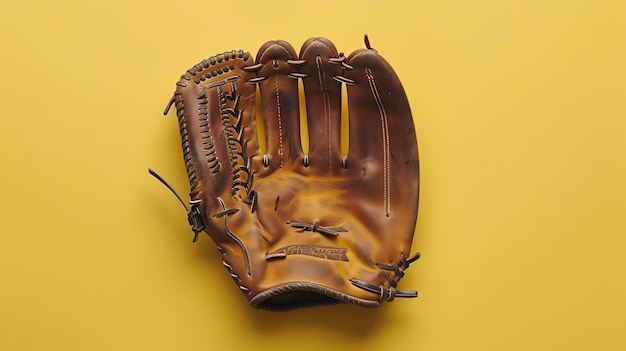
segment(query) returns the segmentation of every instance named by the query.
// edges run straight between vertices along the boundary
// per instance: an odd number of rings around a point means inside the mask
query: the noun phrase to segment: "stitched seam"
[[[328,94],[325,90],[323,94],[324,99],[325,113],[325,118],[327,121],[326,127],[327,127],[326,135],[327,133],[328,151],[328,159],[329,173],[332,173],[332,144],[331,131],[332,127],[330,115],[330,99]]]
[[[283,153],[284,155],[283,146],[283,140],[282,121],[281,114],[280,97],[279,90],[278,77],[277,75],[273,78],[275,78],[275,89],[276,93],[277,111],[278,124],[279,134],[279,148],[278,153],[280,161],[280,168],[283,168]]]
[[[389,164],[390,154],[389,140],[388,121],[386,111],[376,85],[374,78],[370,69],[366,67],[366,73],[371,91],[378,107],[381,120],[383,145],[383,199],[385,215],[389,217],[390,209],[390,168]]]
[[[328,160],[329,172],[332,173],[332,141],[331,134],[332,126],[330,112],[330,100],[327,89],[325,71],[322,62],[321,57],[317,55],[316,60],[316,64],[318,73],[318,77],[323,97],[324,108],[325,126],[326,129],[325,134],[327,140],[328,154]]]

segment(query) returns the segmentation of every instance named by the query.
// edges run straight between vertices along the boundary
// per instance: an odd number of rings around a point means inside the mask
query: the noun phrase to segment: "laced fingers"
[[[391,271],[395,273],[395,277],[387,274],[386,278],[390,285],[389,289],[383,284],[378,286],[356,279],[350,279],[350,282],[355,286],[370,292],[375,293],[380,295],[380,301],[386,300],[390,302],[394,300],[396,297],[405,298],[414,298],[418,296],[418,292],[414,290],[400,290],[396,289],[399,281],[404,275],[404,270],[406,270],[412,262],[416,261],[420,257],[420,253],[419,252],[407,259],[402,253],[400,256],[400,265],[392,261],[388,264],[380,263],[376,263],[376,266],[381,269]]]

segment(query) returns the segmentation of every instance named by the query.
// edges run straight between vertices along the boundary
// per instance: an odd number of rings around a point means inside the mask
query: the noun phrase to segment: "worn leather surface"
[[[304,43],[299,53],[287,42],[279,40],[265,43],[255,56],[243,51],[230,51],[210,57],[188,70],[178,82],[173,100],[179,121],[185,165],[190,179],[192,208],[199,211],[196,219],[217,245],[226,267],[239,289],[254,307],[273,310],[287,310],[302,307],[346,302],[372,307],[398,296],[417,296],[414,292],[396,290],[395,286],[408,266],[418,207],[419,181],[418,150],[413,120],[406,94],[394,70],[374,49],[366,47],[344,57],[327,38],[311,38]],[[349,120],[349,149],[346,156],[341,153],[342,83],[347,85]],[[299,79],[303,81],[309,139],[309,150],[303,150],[300,138]],[[257,88],[260,92],[264,129],[256,125]],[[266,150],[260,150],[258,133],[265,134]]]

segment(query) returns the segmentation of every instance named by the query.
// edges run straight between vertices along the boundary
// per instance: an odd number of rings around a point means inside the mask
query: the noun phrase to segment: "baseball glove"
[[[166,181],[150,171],[176,194],[187,210],[195,241],[200,232],[205,231],[215,243],[232,278],[253,307],[270,310],[285,310],[318,305],[345,303],[374,307],[398,297],[417,297],[417,291],[398,290],[397,285],[410,263],[419,258],[419,253],[410,255],[418,208],[419,180],[418,153],[414,124],[406,94],[392,67],[371,47],[366,35],[365,47],[344,57],[327,38],[311,38],[304,43],[298,55],[290,44],[282,40],[268,42],[261,46],[255,60],[248,51],[228,51],[205,59],[182,74],[165,114],[173,104],[177,110],[184,160],[190,183],[189,207]],[[347,90],[348,132],[342,132],[342,84]],[[303,150],[300,124],[301,112],[306,112],[309,148]],[[341,138],[348,134],[348,154],[342,154]]]

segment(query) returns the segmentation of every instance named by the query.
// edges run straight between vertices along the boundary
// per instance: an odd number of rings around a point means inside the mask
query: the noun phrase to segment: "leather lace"
[[[301,229],[300,232],[308,231],[320,233],[329,236],[338,236],[340,232],[345,232],[348,231],[342,228],[332,226],[326,227],[319,225],[319,221],[316,221],[312,224],[301,222],[294,222],[290,221],[286,223],[293,227]]]
[[[189,202],[191,206],[187,205],[179,194],[169,182],[168,182],[155,171],[149,168],[149,173],[153,176],[169,189],[176,197],[186,210],[188,218],[188,221],[194,234],[193,242],[197,242],[199,233],[203,231],[206,227],[203,219],[199,209],[200,201],[198,200]]]
[[[381,295],[380,296],[379,301],[393,301],[396,297],[405,298],[414,298],[418,296],[418,292],[414,290],[398,290],[397,287],[399,281],[404,275],[404,270],[406,270],[412,262],[416,261],[420,257],[420,253],[419,252],[407,259],[402,253],[400,256],[400,262],[399,264],[392,261],[388,264],[382,263],[376,263],[376,267],[380,269],[390,271],[394,273],[394,275],[387,275],[386,278],[390,285],[389,289],[383,284],[378,286],[356,279],[350,279],[350,282],[355,286],[364,290]]]

